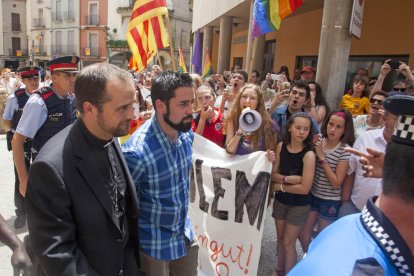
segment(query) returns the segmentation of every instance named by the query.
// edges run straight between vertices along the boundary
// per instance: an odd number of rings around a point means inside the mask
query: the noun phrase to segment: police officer
[[[23,108],[31,95],[39,88],[39,67],[33,66],[35,67],[27,67],[19,68],[17,71],[25,87],[18,89],[8,97],[5,110],[3,115],[3,119],[6,126],[10,129],[7,134],[7,141],[8,151],[12,150],[11,143],[13,136],[23,112]],[[14,170],[15,172],[15,192],[14,199],[16,210],[16,219],[14,223],[14,229],[21,229],[25,224],[26,218],[26,214],[24,198],[19,191],[19,180],[15,166]],[[28,138],[24,143],[24,159],[25,167],[28,168],[30,164],[32,142]]]
[[[352,151],[353,153],[364,157],[363,164],[374,169],[372,176],[380,176],[383,157],[382,184],[382,191],[379,197],[375,197],[369,200],[361,213],[346,216],[334,223],[323,231],[312,243],[307,256],[295,266],[289,275],[408,275],[414,275],[414,240],[413,236],[414,222],[412,215],[414,211],[414,172],[412,160],[414,160],[414,96],[391,96],[384,101],[384,108],[389,112],[399,116],[392,138],[392,143],[388,143],[384,156],[377,152],[368,154]]]
[[[21,119],[16,129],[12,142],[13,152],[13,156],[20,183],[19,188],[20,192],[24,197],[26,192],[28,172],[24,162],[24,151],[23,149],[24,141],[28,138],[32,139],[32,158],[35,159],[36,155],[44,144],[52,137],[75,120],[74,87],[75,79],[78,72],[79,57],[75,56],[66,56],[57,58],[46,63],[51,73],[52,78],[52,82],[51,86],[42,88],[31,96],[24,107]]]

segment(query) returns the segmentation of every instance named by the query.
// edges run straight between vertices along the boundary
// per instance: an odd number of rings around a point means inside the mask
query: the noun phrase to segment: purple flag
[[[201,34],[199,30],[198,29],[197,34],[196,40],[195,42],[193,52],[192,64],[194,65],[194,73],[201,74],[202,72],[202,50]]]

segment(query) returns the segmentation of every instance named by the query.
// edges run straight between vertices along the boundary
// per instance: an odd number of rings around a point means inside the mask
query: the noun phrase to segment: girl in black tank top
[[[313,181],[315,166],[315,156],[313,150],[312,120],[308,114],[303,112],[293,114],[288,122],[284,133],[283,142],[278,144],[276,151],[276,158],[272,178],[272,185],[276,192],[273,214],[276,224],[278,247],[277,274],[282,275],[287,274],[295,264],[297,260],[296,249],[296,240],[301,230],[307,219],[310,209],[310,192]]]

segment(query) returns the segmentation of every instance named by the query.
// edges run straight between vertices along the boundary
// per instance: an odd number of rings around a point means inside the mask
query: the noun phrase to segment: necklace
[[[118,219],[123,215],[123,211],[119,209],[119,204],[118,200],[119,194],[118,185],[120,180],[119,179],[119,175],[116,166],[114,158],[114,153],[112,148],[110,144],[108,146],[108,154],[111,167],[111,177],[113,181],[114,186],[109,185],[109,183],[106,183],[107,188],[112,201],[113,209],[114,207],[114,212]]]

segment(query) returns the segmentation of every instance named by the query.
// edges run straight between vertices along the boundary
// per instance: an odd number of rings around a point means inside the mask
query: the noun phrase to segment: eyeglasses
[[[406,88],[401,88],[395,87],[394,86],[393,91],[397,91],[404,92],[406,91]]]
[[[383,103],[384,101],[379,99],[371,98],[370,101],[371,104],[377,103],[379,105],[383,105]]]

